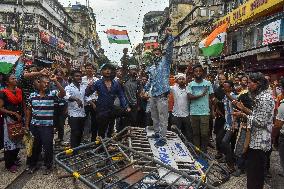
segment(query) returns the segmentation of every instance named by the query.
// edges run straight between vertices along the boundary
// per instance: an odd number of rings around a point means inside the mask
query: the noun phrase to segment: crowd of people
[[[38,169],[38,162],[43,149],[45,174],[50,174],[52,170],[54,151],[53,153],[54,142],[60,145],[64,145],[65,129],[65,121],[68,120],[68,125],[71,129],[70,140],[70,147],[74,148],[80,145],[84,137],[84,123],[88,120],[90,127],[90,141],[95,141],[98,136],[103,138],[108,137],[128,126],[137,127],[144,127],[152,125],[155,133],[152,137],[156,139],[155,147],[167,145],[166,131],[171,129],[172,124],[178,127],[188,140],[205,152],[210,148],[216,148],[215,158],[222,163],[226,163],[231,174],[235,176],[247,174],[247,189],[263,189],[265,177],[271,176],[269,171],[270,157],[273,148],[279,149],[281,164],[284,169],[284,128],[280,129],[284,122],[284,79],[272,82],[268,76],[261,73],[238,73],[233,78],[227,74],[221,71],[214,75],[206,72],[200,64],[196,64],[186,71],[177,73],[173,76],[170,69],[172,60],[172,44],[175,38],[171,36],[171,30],[167,29],[167,35],[168,44],[165,51],[158,48],[153,50],[153,63],[148,68],[131,65],[127,68],[116,67],[108,63],[101,66],[99,71],[91,64],[87,63],[80,69],[74,69],[67,72],[59,68],[53,69],[39,67],[34,65],[26,66],[22,70],[16,67],[14,72],[6,75],[1,74],[0,110],[1,146],[4,150],[5,167],[12,173],[16,173],[20,162],[19,152],[22,147],[21,140],[10,139],[8,130],[10,125],[22,123],[26,132],[31,132],[34,137],[32,156],[27,158],[28,172],[32,173]]]

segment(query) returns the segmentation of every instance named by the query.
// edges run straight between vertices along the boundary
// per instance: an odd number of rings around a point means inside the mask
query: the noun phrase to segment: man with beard
[[[190,123],[189,111],[188,104],[189,106],[189,101],[187,97],[186,84],[186,75],[181,73],[175,76],[176,85],[172,86],[171,87],[171,91],[173,95],[174,100],[173,115],[173,125],[176,125],[182,132],[186,137],[188,141],[192,141],[192,131]]]
[[[139,83],[137,79],[137,67],[134,65],[130,65],[129,68],[129,76],[127,81],[125,82],[124,87],[124,92],[128,103],[131,110],[126,118],[124,126],[137,126],[137,121],[138,103],[138,98],[141,91],[141,89]]]
[[[131,110],[128,105],[123,91],[121,85],[114,79],[115,77],[114,72],[115,74],[115,69],[113,65],[109,64],[104,64],[101,68],[101,72],[103,77],[96,82],[89,84],[86,90],[86,96],[89,96],[95,92],[97,92],[98,96],[96,103],[96,113],[97,111],[96,119],[98,126],[98,136],[103,138],[107,137],[111,137],[114,128],[115,118],[119,116],[126,111],[126,112],[130,112]],[[119,98],[122,109],[119,109],[114,106],[115,97]]]
[[[82,83],[82,72],[79,70],[73,70],[71,73],[72,82],[67,86],[65,87],[66,93],[65,99],[68,101],[68,122],[71,128],[71,134],[70,138],[71,142],[71,147],[74,148],[80,145],[81,142],[84,129],[84,124],[86,115],[85,112],[85,90],[87,86]]]
[[[168,116],[169,118],[168,109],[168,97],[170,90],[169,80],[170,72],[170,67],[172,60],[173,48],[173,44],[174,38],[172,35],[172,29],[167,28],[166,32],[167,44],[166,53],[163,57],[162,50],[157,48],[153,50],[154,58],[153,65],[148,69],[149,75],[149,81],[145,87],[145,91],[150,91],[151,95],[150,103],[151,105],[151,115],[153,122],[154,130],[155,134],[152,137],[157,139],[155,145],[156,146],[164,146],[166,143],[166,135],[168,124]]]
[[[224,130],[225,119],[224,116],[225,115],[224,104],[223,100],[225,96],[223,85],[227,78],[226,77],[224,74],[220,74],[218,77],[218,81],[219,85],[214,92],[214,94],[216,101],[216,105],[214,111],[215,121],[214,128],[214,132],[216,135],[216,145],[217,153],[215,157],[217,159],[219,159],[223,157],[223,155],[221,152],[221,144],[223,136]]]
[[[193,144],[201,148],[202,151],[207,152],[207,148],[209,140],[209,123],[210,111],[209,102],[210,98],[213,98],[213,88],[211,82],[204,79],[203,80],[204,75],[204,71],[202,66],[200,64],[196,64],[193,68],[194,78],[195,78],[188,86],[188,97],[191,102],[190,103],[190,108],[191,122],[193,134]]]

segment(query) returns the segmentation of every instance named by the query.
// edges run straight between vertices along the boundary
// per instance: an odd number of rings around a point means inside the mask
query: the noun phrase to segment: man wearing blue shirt
[[[110,64],[104,64],[101,68],[101,72],[103,77],[94,83],[90,83],[86,90],[86,97],[97,91],[98,97],[95,105],[97,113],[96,118],[98,125],[98,136],[104,138],[107,133],[107,137],[111,137],[114,125],[114,120],[117,115],[125,110],[128,112],[131,110],[128,105],[124,93],[120,84],[113,78],[114,66]],[[120,101],[121,106],[124,110],[120,111],[114,106],[114,102],[116,97],[118,97]]]
[[[166,53],[163,57],[161,49],[154,49],[153,54],[154,52],[154,61],[152,66],[148,69],[149,76],[149,80],[145,87],[145,90],[148,91],[151,89],[151,97],[150,101],[151,105],[151,115],[153,122],[154,129],[155,133],[153,137],[160,139],[154,144],[157,146],[162,146],[166,144],[166,134],[168,123],[168,95],[170,91],[169,79],[170,73],[170,67],[172,60],[173,48],[173,44],[174,38],[172,35],[172,31],[169,27],[166,31],[167,41]]]

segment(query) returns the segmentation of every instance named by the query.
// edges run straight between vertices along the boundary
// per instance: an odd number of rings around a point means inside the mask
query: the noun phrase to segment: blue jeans
[[[159,134],[161,137],[165,139],[168,125],[168,120],[169,116],[168,109],[168,97],[164,95],[159,95],[161,96],[153,96],[150,98],[151,110],[151,117],[153,121],[153,124],[155,133]]]

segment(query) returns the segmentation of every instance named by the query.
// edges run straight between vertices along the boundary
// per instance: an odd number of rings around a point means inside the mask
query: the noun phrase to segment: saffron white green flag
[[[226,32],[228,25],[229,24],[225,23],[217,28],[206,38],[200,42],[199,47],[201,49],[203,56],[209,57],[212,56],[218,56],[222,53],[227,33]]]
[[[4,50],[0,50],[0,73],[7,74],[11,71],[13,67],[18,60],[22,53],[21,51],[16,51]]]
[[[130,44],[130,41],[127,30],[121,30],[123,31],[112,29],[110,29],[106,31],[108,39],[110,43],[125,44]]]

